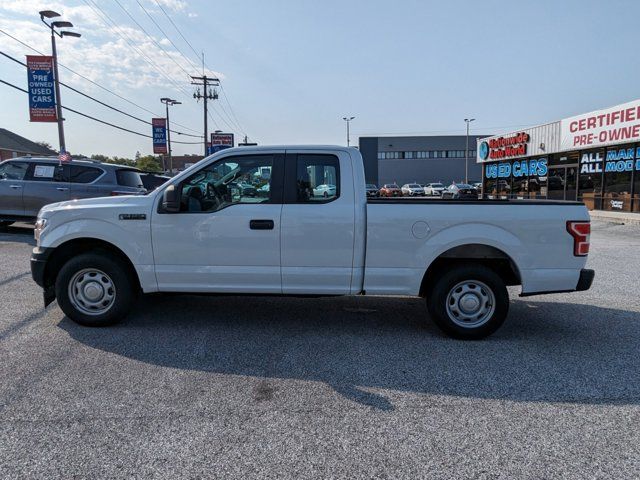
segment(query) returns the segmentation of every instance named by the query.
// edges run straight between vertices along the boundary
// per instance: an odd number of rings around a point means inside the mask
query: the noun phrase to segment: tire
[[[501,278],[492,270],[480,264],[468,264],[454,267],[442,275],[427,293],[427,307],[432,320],[442,331],[450,337],[467,340],[473,340],[485,338],[495,332],[505,321],[509,307],[509,296],[505,285]]]
[[[55,286],[56,298],[61,309],[70,319],[79,324],[92,327],[102,327],[112,325],[120,321],[129,313],[136,296],[137,286],[131,277],[127,267],[122,261],[107,252],[101,253],[85,253],[71,259],[61,268],[56,279]],[[92,300],[97,305],[92,305]]]

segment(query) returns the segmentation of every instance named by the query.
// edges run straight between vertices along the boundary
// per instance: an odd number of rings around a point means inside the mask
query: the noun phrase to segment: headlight
[[[35,224],[34,235],[34,239],[38,242],[39,242],[41,233],[44,229],[47,223],[47,220],[43,218],[38,218]]]

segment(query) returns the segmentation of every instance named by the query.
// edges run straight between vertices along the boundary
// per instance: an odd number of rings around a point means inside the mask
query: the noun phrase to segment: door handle
[[[254,219],[255,220],[250,220],[250,229],[255,230],[273,230],[274,228],[274,221],[272,220]]]
[[[10,188],[13,189],[20,189],[21,187],[21,185],[10,185]]]
[[[63,191],[68,191],[69,189],[70,188],[62,187],[56,187],[56,190],[58,191],[65,192]]]

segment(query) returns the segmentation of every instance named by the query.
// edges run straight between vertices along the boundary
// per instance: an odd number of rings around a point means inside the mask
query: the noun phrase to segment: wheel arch
[[[46,265],[44,273],[44,278],[45,288],[54,284],[58,273],[65,263],[72,258],[80,254],[91,252],[105,252],[119,259],[127,267],[127,272],[134,281],[138,290],[141,290],[141,282],[137,272],[130,258],[117,246],[105,240],[91,237],[84,237],[69,240],[57,246],[49,256]]]
[[[519,285],[522,283],[520,273],[516,263],[511,256],[510,256],[501,249],[490,245],[478,243],[470,243],[453,247],[443,252],[434,259],[428,267],[422,279],[419,291],[420,296],[426,296],[430,288],[434,285],[436,280],[442,272],[456,265],[474,263],[483,265],[491,269],[503,279],[506,285]]]

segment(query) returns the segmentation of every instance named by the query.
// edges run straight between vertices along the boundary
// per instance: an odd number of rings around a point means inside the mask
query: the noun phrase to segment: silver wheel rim
[[[105,273],[100,270],[93,268],[86,268],[75,273],[68,285],[68,292],[70,301],[76,309],[85,314],[96,316],[106,313],[114,304],[116,296],[116,289],[110,277]]]
[[[495,296],[493,292],[485,283],[475,280],[466,280],[459,283],[452,288],[447,295],[446,304],[447,313],[449,317],[455,324],[464,328],[476,328],[484,324],[490,320],[494,313],[495,309]]]

